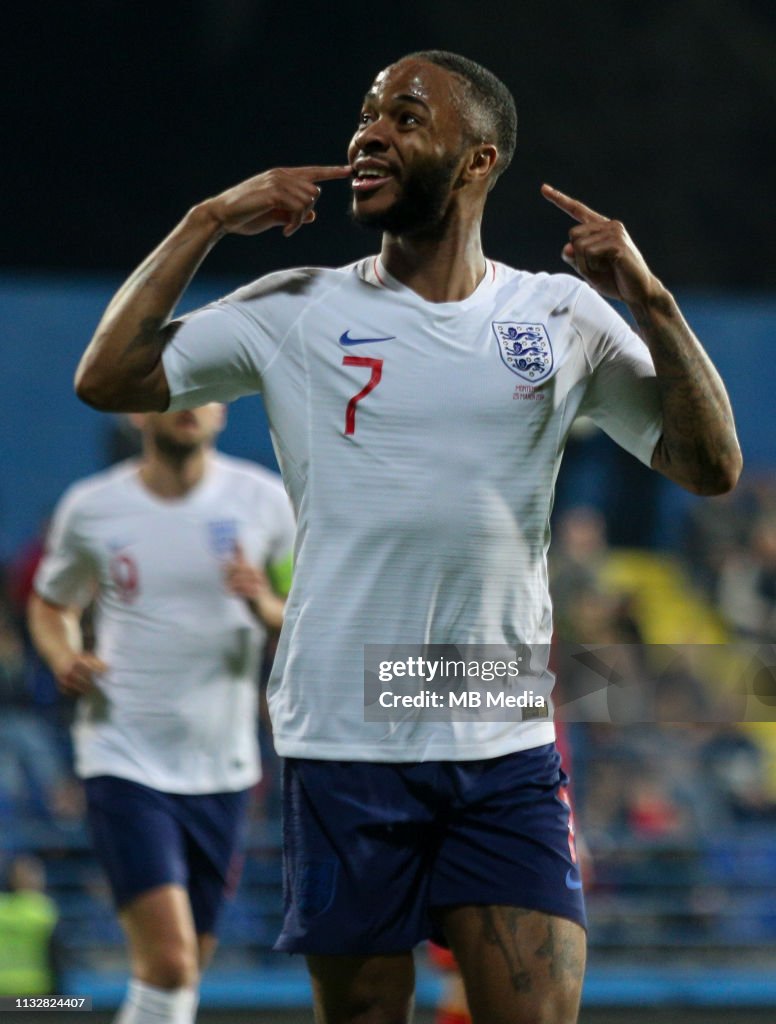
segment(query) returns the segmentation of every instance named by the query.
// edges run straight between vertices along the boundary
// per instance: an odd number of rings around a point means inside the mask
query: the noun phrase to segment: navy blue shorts
[[[174,883],[187,888],[197,934],[212,933],[224,900],[237,885],[240,863],[238,848],[250,790],[204,795],[182,795],[165,793],[135,782],[110,776],[100,776],[84,780],[88,818],[96,854],[107,874],[115,902],[119,909],[136,896],[160,885]]]
[[[447,944],[432,911],[438,908],[465,905],[512,905],[570,919],[586,927],[584,903],[574,847],[572,817],[565,790],[567,782],[554,744],[495,758],[463,762],[385,763],[287,759],[284,766],[284,927],[274,949],[314,954],[387,954],[409,950],[426,938]]]

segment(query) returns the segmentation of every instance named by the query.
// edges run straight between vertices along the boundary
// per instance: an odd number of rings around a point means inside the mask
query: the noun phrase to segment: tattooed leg
[[[538,912],[507,906],[466,906],[439,911],[439,918],[461,969],[474,1024],[576,1024],[584,970],[586,939],[584,930],[572,921]]]

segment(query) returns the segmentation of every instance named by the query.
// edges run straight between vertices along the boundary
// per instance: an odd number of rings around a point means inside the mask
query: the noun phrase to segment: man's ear
[[[142,431],[145,424],[146,418],[145,414],[141,413],[127,413],[127,418],[133,427],[139,431]]]
[[[498,160],[498,150],[494,144],[482,144],[471,149],[468,160],[460,176],[462,183],[484,181],[492,175]]]

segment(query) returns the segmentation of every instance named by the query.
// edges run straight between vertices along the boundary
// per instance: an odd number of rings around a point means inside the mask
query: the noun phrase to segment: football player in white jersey
[[[215,948],[215,926],[226,892],[236,881],[237,848],[250,790],[260,776],[257,725],[258,675],[266,634],[280,630],[289,576],[295,521],[279,478],[255,464],[218,454],[211,447],[223,423],[224,407],[215,403],[177,413],[152,413],[137,418],[143,434],[143,455],[72,485],[57,507],[28,611],[33,639],[64,692],[79,698],[73,734],[77,773],[84,781],[90,827],[97,855],[106,870],[129,946],[132,978],[118,1020],[123,1024],[191,1024],[195,1017],[199,975]],[[83,652],[79,619],[92,597],[96,598],[96,651]]]
[[[482,67],[452,53],[426,51],[405,57],[379,73],[364,99],[345,166],[286,168],[265,172],[195,206],[116,294],[81,362],[75,383],[82,399],[101,409],[162,409],[262,392],[283,476],[299,518],[295,575],[269,692],[275,742],[286,761],[286,917],[277,948],[307,954],[319,1021],[328,1024],[407,1020],[413,996],[412,947],[430,935],[451,946],[460,965],[476,1024],[571,1023],[577,1018],[585,954],[584,909],[552,723],[541,710],[518,721],[435,720],[430,716],[375,720],[365,705],[365,645],[536,645],[549,644],[552,623],[545,566],[553,485],[574,416],[586,412],[632,454],[693,492],[711,494],[734,487],[742,462],[724,386],[667,289],[648,267],[622,225],[546,185],[541,194],[575,221],[561,255],[580,275],[523,273],[484,258],[479,228],[489,191],[510,161],[517,135],[514,102],[504,84]],[[349,177],[354,219],[383,233],[380,253],[339,269],[306,268],[271,275],[180,321],[171,320],[179,296],[209,250],[228,233],[254,235],[278,225],[286,237],[313,220],[321,183]],[[625,301],[641,330],[638,337],[600,295]],[[551,677],[530,665],[529,683],[547,698]]]

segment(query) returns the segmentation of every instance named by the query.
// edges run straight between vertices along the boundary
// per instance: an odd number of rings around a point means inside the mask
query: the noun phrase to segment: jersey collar
[[[385,267],[379,255],[363,260],[361,275],[365,281],[378,287],[400,294],[405,302],[441,315],[457,315],[486,301],[497,283],[499,265],[487,258],[485,274],[471,295],[459,301],[435,303],[425,299],[391,275]]]

